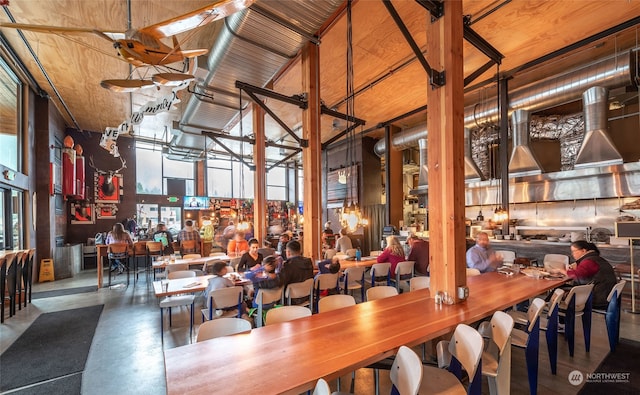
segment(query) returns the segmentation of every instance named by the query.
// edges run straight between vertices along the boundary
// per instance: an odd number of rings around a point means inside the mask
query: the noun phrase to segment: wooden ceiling
[[[15,30],[2,28],[2,33],[39,84],[54,100],[69,126],[97,132],[118,125],[143,103],[158,97],[162,92],[151,90],[141,94],[116,93],[99,87],[99,81],[109,78],[126,78],[130,66],[115,56],[115,50],[103,39],[89,35],[78,40],[45,33],[23,32],[50,79],[49,83]],[[607,1],[465,0],[463,13],[470,16],[471,26],[475,31],[505,56],[499,72],[506,72],[611,28],[640,15],[640,1]],[[381,1],[361,0],[355,2],[353,10],[353,45],[356,116],[366,120],[365,129],[397,117],[426,104],[427,75]],[[90,1],[78,0],[11,0],[8,10],[16,22],[71,27],[93,27],[103,30],[123,30],[127,28],[127,0]],[[346,17],[343,11],[333,21],[329,21],[320,38],[321,97],[325,104],[344,112],[346,59]],[[640,33],[636,25],[515,75],[509,84],[513,88],[637,45]],[[173,17],[205,5],[211,1],[184,1],[130,0],[132,27],[140,27]],[[429,13],[414,0],[393,0],[393,4],[419,47],[424,51],[427,42],[426,25],[431,22]],[[179,36],[185,49],[210,48],[221,24],[217,22]],[[301,93],[300,61],[292,61],[274,83],[274,90],[284,94]],[[164,117],[145,117],[146,127],[159,130],[179,119],[189,93],[180,91],[182,102]],[[488,58],[466,41],[464,47],[464,73],[466,77],[487,62]],[[292,106],[273,103],[273,109],[292,126],[301,123],[301,112]],[[341,131],[333,125],[333,117],[322,116],[322,141],[326,141]],[[424,112],[396,122],[401,128],[426,121]],[[488,94],[484,88],[465,95],[467,105]],[[498,68],[492,67],[473,83],[494,78]],[[274,122],[266,120],[272,137],[284,133]],[[69,112],[56,97],[51,84],[57,89]],[[9,22],[7,12],[1,12],[0,21]],[[382,130],[371,132],[372,137],[381,137]]]

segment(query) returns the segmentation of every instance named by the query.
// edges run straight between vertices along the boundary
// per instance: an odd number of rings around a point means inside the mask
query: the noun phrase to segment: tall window
[[[209,197],[224,198],[229,198],[233,197],[233,183],[232,160],[213,159],[207,159],[207,192]]]
[[[0,164],[16,171],[22,172],[21,159],[21,144],[20,140],[21,136],[21,99],[22,84],[4,61],[0,57]]]
[[[286,195],[286,172],[284,167],[275,167],[268,172],[266,176],[267,188],[266,194],[268,200],[278,200],[283,201],[287,200]]]
[[[248,167],[239,162],[234,161],[232,165],[233,169],[233,174],[235,175],[233,179],[234,197],[238,198],[249,199],[254,197],[254,176],[255,172],[250,170]],[[241,180],[245,180],[243,184],[241,184]]]
[[[194,164],[191,162],[178,161],[165,158],[157,147],[152,144],[141,142],[137,142],[136,147],[136,192],[139,194],[150,194],[159,195],[168,194],[167,189],[167,178],[185,180],[185,195],[194,195]]]

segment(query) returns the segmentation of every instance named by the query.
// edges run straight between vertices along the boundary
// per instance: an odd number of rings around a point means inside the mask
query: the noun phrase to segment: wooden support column
[[[196,170],[195,168],[196,180],[196,195],[201,196],[208,196],[207,184],[206,177],[206,160],[204,160],[195,162]]]
[[[264,114],[264,110],[258,105],[254,103],[252,106],[253,121],[253,129],[255,137],[255,144],[253,147],[254,163],[256,167],[254,175],[254,203],[253,207],[254,213],[254,237],[261,242],[266,239],[267,231],[267,216],[266,183],[265,129]]]
[[[446,83],[440,87],[429,87],[427,92],[428,164],[428,197],[431,274],[431,285],[432,295],[437,291],[447,292],[457,300],[457,287],[466,284],[465,239],[464,164],[464,140],[463,117],[464,111],[463,88],[463,26],[462,1],[445,1],[444,6],[444,15],[434,22],[427,24],[427,61],[434,71],[445,71]]]
[[[302,151],[303,165],[303,192],[304,196],[303,209],[304,220],[303,255],[314,260],[321,258],[322,200],[321,174],[322,170],[321,160],[320,109],[319,54],[319,46],[309,42],[302,50],[302,91],[308,93],[308,108],[303,111],[302,121],[303,131],[303,139],[308,140],[308,147],[304,147]]]
[[[403,186],[403,157],[402,152],[392,148],[392,138],[393,134],[400,131],[400,129],[391,125],[385,126],[385,190],[386,202],[385,207],[387,223],[383,225],[393,225],[398,227],[400,222],[403,218],[404,191]]]

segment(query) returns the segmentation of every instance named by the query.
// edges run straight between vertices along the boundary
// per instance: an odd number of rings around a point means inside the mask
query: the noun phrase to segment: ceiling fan
[[[162,68],[162,72],[153,75],[150,80],[145,78],[135,79],[130,76],[125,79],[113,79],[101,81],[101,87],[119,92],[128,92],[147,87],[152,87],[156,84],[170,86],[184,86],[194,79],[193,75],[187,73],[191,64],[190,60],[198,56],[208,53],[209,49],[182,50],[175,35],[200,27],[249,7],[256,0],[221,0],[216,2],[182,15],[148,26],[138,29],[130,29],[125,32],[107,32],[90,28],[62,27],[14,23],[0,23],[0,27],[13,28],[24,30],[62,35],[83,34],[90,33],[95,34],[111,42],[123,60],[136,67],[147,67]],[[159,40],[168,37],[172,37],[173,47],[167,45]],[[183,62],[182,71],[168,66],[169,64]]]

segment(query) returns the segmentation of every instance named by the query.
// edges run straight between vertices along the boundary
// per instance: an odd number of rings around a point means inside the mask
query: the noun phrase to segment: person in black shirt
[[[245,252],[241,257],[237,269],[238,272],[244,272],[248,270],[252,270],[260,266],[263,260],[263,255],[258,252],[259,244],[257,239],[254,238],[248,241],[249,247],[249,251]]]

